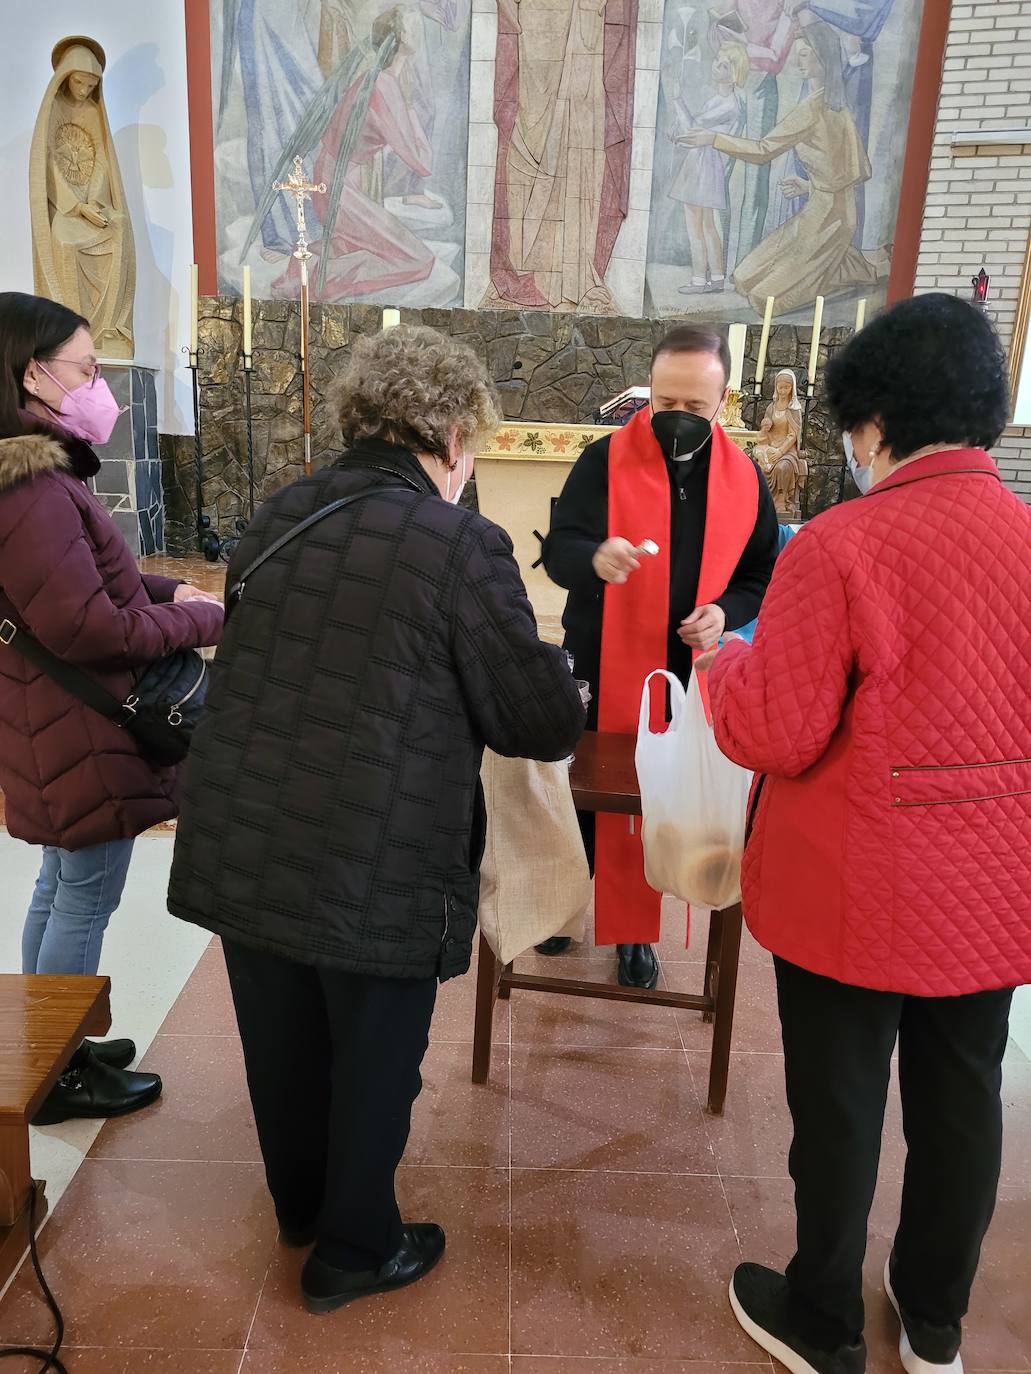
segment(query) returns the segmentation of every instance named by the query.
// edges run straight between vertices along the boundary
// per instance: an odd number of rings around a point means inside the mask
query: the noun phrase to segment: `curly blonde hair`
[[[449,462],[449,439],[455,430],[462,445],[482,440],[497,427],[501,419],[496,394],[482,363],[469,347],[428,327],[401,325],[374,335],[360,336],[353,345],[346,368],[329,389],[329,403],[335,408],[345,445],[352,446],[364,438],[378,437]]]

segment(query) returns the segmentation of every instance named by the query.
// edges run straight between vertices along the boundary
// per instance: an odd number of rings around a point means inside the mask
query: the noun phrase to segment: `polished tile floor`
[[[769,960],[751,941],[746,945],[727,1114],[717,1121],[702,1110],[709,1031],[691,1014],[516,994],[499,1008],[493,1074],[486,1088],[469,1083],[474,976],[442,988],[408,1155],[398,1183],[406,1216],[439,1220],[449,1231],[449,1255],[437,1273],[405,1294],[368,1301],[324,1319],[307,1316],[296,1297],[301,1257],[279,1245],[262,1174],[220,947],[208,945],[143,1060],[165,1077],[166,1095],[152,1110],[103,1128],[43,1233],[42,1260],[66,1315],[70,1374],[296,1374],[502,1374],[756,1374],[770,1364],[736,1327],[726,1306],[725,1281],[742,1255],[782,1264],[791,1254],[791,1188],[785,1172],[788,1139]],[[1031,1252],[1031,1062],[1014,1042],[1006,1072],[1007,1140],[1003,1191],[974,1296],[965,1351],[968,1370],[1031,1370],[1031,1307],[1026,1298]],[[898,1103],[893,1096],[886,1132],[881,1186],[873,1214],[868,1274],[870,1369],[875,1374],[899,1368],[878,1275],[890,1242],[903,1162]],[[0,1342],[45,1341],[50,1325],[29,1273],[22,1272],[0,1307]],[[698,921],[688,950],[672,909],[660,953],[667,985],[699,984],[706,920]],[[610,957],[585,946],[576,956],[579,972],[611,977]]]
[[[782,1264],[792,1252],[791,1188],[786,1171],[788,1132],[770,960],[746,939],[727,1111],[718,1121],[703,1111],[710,1030],[693,1014],[514,993],[498,1010],[491,1083],[477,1088],[469,1082],[475,972],[442,988],[411,1140],[398,1185],[406,1216],[439,1220],[449,1231],[449,1255],[434,1276],[404,1294],[368,1301],[324,1319],[307,1316],[296,1297],[301,1258],[280,1246],[263,1178],[220,947],[162,912],[171,838],[141,840],[127,898],[108,935],[103,969],[114,977],[115,1033],[134,1034],[166,1081],[165,1097],[147,1112],[101,1129],[84,1122],[33,1133],[33,1163],[59,1200],[40,1240],[43,1263],[67,1319],[65,1361],[71,1374],[542,1374],[758,1374],[771,1365],[737,1328],[725,1303],[726,1280],[741,1256]],[[1007,1137],[1002,1194],[973,1299],[964,1356],[969,1371],[1031,1371],[1031,995],[1023,991],[1016,1009],[1005,1083]],[[881,1185],[872,1216],[868,1279],[870,1374],[899,1370],[892,1327],[878,1281],[896,1217],[904,1156],[897,1094],[893,1093],[886,1126]],[[17,968],[17,933],[37,855],[0,836],[4,881],[0,966]],[[28,1270],[22,1272],[0,1304],[0,1344],[46,1343],[51,1325]],[[700,918],[685,949],[683,918],[670,906],[660,953],[664,983],[685,991],[700,986],[706,927]],[[148,566],[220,591],[225,568],[190,559]],[[579,971],[600,979],[612,977],[611,956],[585,945],[574,954]],[[30,1374],[35,1362],[9,1360],[11,1374]]]

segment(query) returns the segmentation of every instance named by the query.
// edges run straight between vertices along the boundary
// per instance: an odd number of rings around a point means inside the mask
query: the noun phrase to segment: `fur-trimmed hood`
[[[72,460],[65,446],[58,438],[44,434],[25,434],[0,440],[0,492],[7,490],[22,482],[59,470],[71,471],[73,466]]]

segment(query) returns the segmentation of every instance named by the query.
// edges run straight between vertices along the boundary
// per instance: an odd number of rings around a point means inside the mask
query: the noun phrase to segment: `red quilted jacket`
[[[748,926],[767,949],[806,969],[852,985],[919,995],[958,995],[1031,982],[1031,510],[1003,486],[993,461],[980,450],[933,455],[902,468],[866,497],[820,516],[788,544],[777,565],[752,648],[735,643],[719,654],[709,675],[716,736],[725,754],[758,774],[742,881]]]
[[[111,517],[73,469],[95,459],[88,447],[39,434],[0,441],[0,617],[24,626],[52,652],[84,669],[120,698],[129,694],[133,670],[179,649],[214,644],[221,631],[222,607],[202,601],[172,604],[176,583],[164,578],[142,578],[131,551]],[[120,837],[131,837],[176,814],[174,770],[154,770],[138,753],[131,735],[73,698],[26,661],[14,648],[0,646],[0,780],[10,834],[30,842],[78,849]]]

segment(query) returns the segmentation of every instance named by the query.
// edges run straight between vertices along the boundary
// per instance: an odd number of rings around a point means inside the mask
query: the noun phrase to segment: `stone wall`
[[[483,358],[498,388],[507,419],[570,422],[588,421],[598,405],[627,386],[646,382],[652,349],[670,323],[554,313],[428,310],[402,310],[402,322],[427,324],[464,340]],[[200,331],[205,510],[217,531],[229,536],[248,505],[239,300],[222,296],[202,301]],[[301,380],[298,354],[299,320],[297,303],[273,301],[254,303],[253,440],[258,502],[303,473]],[[311,334],[314,465],[331,461],[340,451],[339,435],[325,397],[327,386],[345,363],[352,337],[381,328],[379,306],[312,306]],[[194,439],[164,435],[162,445],[166,499],[167,542],[172,552],[196,548]],[[837,501],[842,451],[827,419],[819,377],[806,443],[810,461],[809,515]],[[803,378],[812,331],[783,325],[771,331],[764,402],[772,395],[773,374],[781,367],[792,367]],[[825,330],[820,365],[850,337],[850,330]],[[744,377],[754,376],[760,330],[756,326],[749,334]],[[755,403],[746,395],[743,419],[757,425]]]

